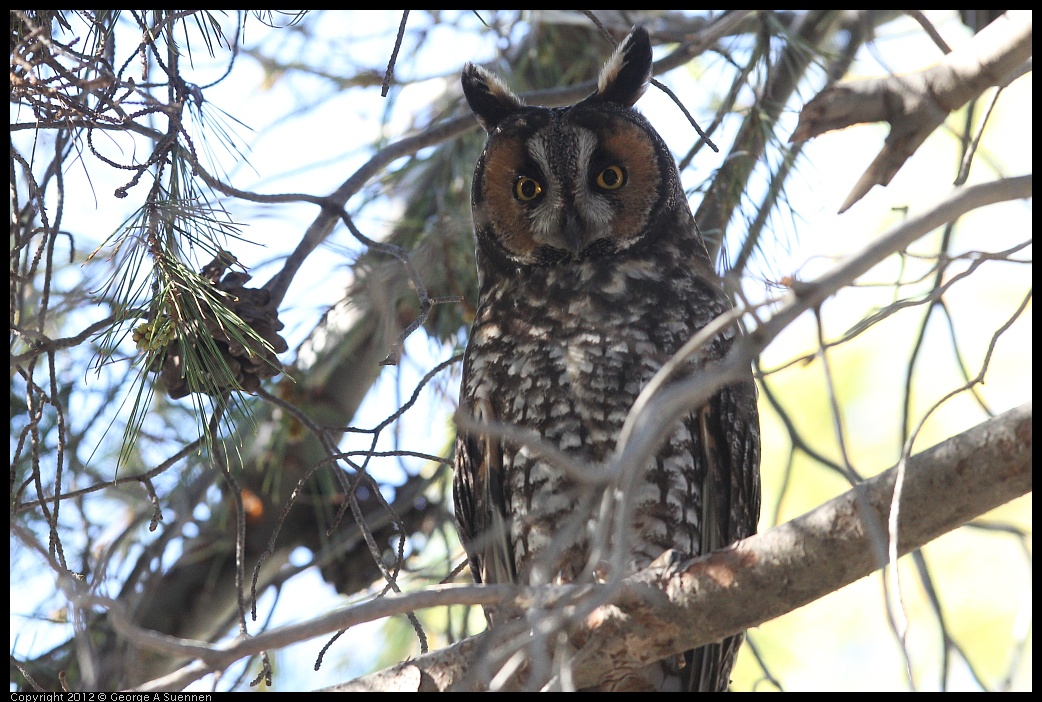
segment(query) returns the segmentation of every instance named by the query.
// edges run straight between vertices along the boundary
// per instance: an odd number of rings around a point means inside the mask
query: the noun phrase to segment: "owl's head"
[[[674,226],[678,207],[691,219],[685,198],[681,194],[675,161],[655,129],[632,107],[647,88],[652,74],[652,54],[648,32],[639,26],[622,42],[600,72],[597,91],[573,106],[555,108],[528,106],[492,73],[468,63],[462,72],[462,86],[469,104],[489,138],[475,171],[472,198],[479,254],[516,266],[546,266],[624,252],[656,234],[663,226],[666,215]]]

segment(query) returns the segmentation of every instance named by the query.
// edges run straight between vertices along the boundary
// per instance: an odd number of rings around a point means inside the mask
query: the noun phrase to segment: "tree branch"
[[[571,627],[572,640],[580,649],[567,665],[575,686],[592,685],[622,661],[636,666],[715,641],[775,618],[848,585],[887,564],[885,553],[877,541],[886,524],[897,473],[896,467],[860,485],[803,516],[707,556],[680,564],[663,557],[656,565],[623,581],[611,603]],[[1030,403],[999,416],[910,458],[906,466],[898,550],[903,555],[1032,489],[1032,411]],[[448,586],[384,598],[343,609],[320,618],[216,646],[164,637],[155,646],[167,651],[174,643],[206,660],[138,688],[142,691],[178,689],[210,672],[259,651],[285,645],[356,624],[425,607],[464,603],[492,605],[505,603],[519,611],[559,609],[566,614],[587,598],[602,596],[604,586],[527,588],[502,586]],[[490,651],[512,639],[526,641],[513,621],[505,626],[379,672],[333,687],[329,691],[398,690],[440,690],[474,684],[475,673],[481,670]],[[150,636],[135,636],[140,645],[152,647]],[[550,689],[560,688],[560,679],[547,682]],[[504,686],[515,687],[520,682],[513,676]]]
[[[638,667],[650,661],[701,646],[778,617],[867,576],[886,564],[875,540],[885,529],[897,472],[894,467],[803,516],[742,541],[732,547],[682,564],[662,562],[625,580],[613,602],[575,625],[570,634],[580,650],[565,665],[576,687],[590,686],[623,663]],[[1032,409],[1029,403],[986,422],[910,458],[903,493],[898,552],[903,555],[1013,499],[1032,491]],[[498,637],[495,629],[424,656],[328,689],[328,691],[447,690],[469,682]],[[596,588],[567,588],[568,597],[583,596]],[[562,689],[560,676],[548,682],[545,689]]]
[[[640,396],[632,409],[624,427],[625,442],[620,442],[611,471],[623,473],[638,470],[648,456],[655,455],[677,421],[704,402],[722,387],[743,377],[752,363],[770,342],[807,310],[818,308],[829,298],[891,255],[905,249],[919,238],[975,209],[1000,202],[1032,196],[1033,177],[1028,175],[1001,179],[987,183],[955,189],[947,198],[928,210],[909,218],[861,250],[846,258],[827,273],[812,282],[795,281],[773,315],[739,340],[723,361],[694,376],[661,388],[653,397]],[[676,354],[676,358],[685,358],[699,348],[716,329],[711,325],[696,335]],[[654,379],[649,387],[659,385]]]
[[[912,74],[832,85],[805,104],[790,142],[802,141],[829,131],[857,124],[885,121],[892,126],[883,148],[859,180],[838,212],[842,213],[863,197],[876,184],[886,186],[905,162],[925,140],[950,114],[991,86],[1004,85],[1032,55],[1032,16],[1030,11],[1011,10],[977,34],[963,46],[948,54],[936,65]]]

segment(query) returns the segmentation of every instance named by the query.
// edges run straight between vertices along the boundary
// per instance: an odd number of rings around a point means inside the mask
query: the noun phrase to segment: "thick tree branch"
[[[594,684],[623,661],[634,666],[709,643],[775,618],[848,585],[885,565],[885,551],[876,540],[884,533],[897,472],[892,468],[799,518],[739,542],[735,546],[683,564],[656,566],[627,579],[611,605],[600,609],[573,628],[572,642],[584,642],[568,665],[573,683],[578,687]],[[1030,403],[999,416],[910,458],[903,493],[898,550],[903,555],[1011,500],[1032,491],[1032,411]],[[482,664],[481,659],[496,642],[497,631],[491,631],[394,667],[330,688],[334,691],[393,690],[445,690],[465,682]],[[560,680],[549,680],[549,689],[559,688]]]
[[[977,34],[963,46],[950,53],[934,66],[912,74],[832,85],[806,104],[790,141],[802,141],[829,131],[857,124],[885,121],[892,127],[882,150],[856,184],[839,211],[843,212],[859,200],[875,185],[887,185],[905,162],[952,111],[958,109],[989,87],[1005,84],[1032,55],[1032,16],[1030,11],[1011,10]]]
[[[681,563],[662,557],[654,566],[623,581],[611,603],[571,626],[572,641],[580,646],[569,666],[572,681],[578,686],[591,685],[622,662],[635,666],[711,642],[778,617],[860,579],[886,564],[885,528],[897,473],[894,467],[803,516],[701,558]],[[898,549],[904,555],[1032,489],[1032,409],[1030,404],[1010,411],[916,455],[907,462]],[[274,629],[257,636],[213,646],[166,637],[134,635],[137,644],[165,651],[193,652],[201,661],[140,687],[139,691],[177,690],[213,670],[222,669],[244,657],[369,621],[427,607],[457,604],[505,605],[521,612],[541,608],[566,611],[588,598],[603,596],[604,586],[529,588],[457,585],[436,587],[402,595],[393,595],[339,610],[313,620]],[[445,690],[473,684],[476,672],[485,669],[489,654],[509,639],[528,640],[514,621],[501,627],[393,667],[332,687],[329,691]],[[550,680],[547,687],[559,688],[560,680]]]
[[[762,88],[762,95],[757,101],[757,109],[748,112],[717,175],[713,180],[695,214],[695,219],[706,242],[712,261],[717,259],[728,225],[740,203],[744,190],[741,184],[747,183],[754,168],[760,161],[768,145],[765,135],[771,133],[787,102],[803,78],[814,58],[802,47],[826,45],[830,37],[840,30],[843,12],[822,9],[808,12],[792,29],[793,35],[770,73],[772,77]]]

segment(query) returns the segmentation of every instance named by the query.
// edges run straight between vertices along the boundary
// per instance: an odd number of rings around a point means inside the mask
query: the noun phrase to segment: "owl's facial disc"
[[[480,234],[490,237],[518,264],[533,265],[580,260],[594,249],[601,253],[628,249],[645,234],[652,212],[661,197],[660,164],[653,144],[637,124],[627,119],[604,120],[604,114],[588,115],[586,110],[577,109],[560,112],[540,111],[539,118],[530,114],[522,125],[506,125],[491,136],[475,190],[475,218]]]

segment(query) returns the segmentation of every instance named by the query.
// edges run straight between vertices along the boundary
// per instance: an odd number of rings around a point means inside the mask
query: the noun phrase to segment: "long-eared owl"
[[[612,526],[598,519],[605,495],[524,441],[530,435],[597,471],[611,458],[630,407],[660,368],[696,333],[730,308],[688,205],[674,158],[657,132],[633,107],[652,79],[652,53],[648,32],[638,27],[623,41],[601,71],[596,92],[573,106],[557,108],[529,107],[490,72],[468,63],[461,76],[465,97],[489,138],[473,175],[472,198],[480,288],[476,315],[465,356],[460,401],[461,411],[477,423],[494,423],[498,431],[461,430],[456,447],[454,488],[457,525],[477,582],[536,584],[591,581],[603,575],[603,563],[624,563],[628,573],[647,566],[670,548],[694,557],[755,533],[759,509],[759,431],[753,377],[724,387],[676,426],[669,439],[618,499],[630,500],[624,540],[611,537]],[[740,636],[617,677],[601,689],[725,690]],[[722,358],[741,333],[733,324],[718,334],[683,366],[689,375]],[[620,541],[625,544],[621,560],[609,552]]]

